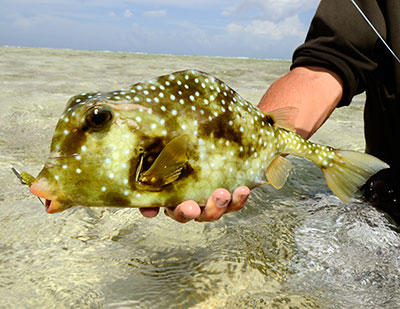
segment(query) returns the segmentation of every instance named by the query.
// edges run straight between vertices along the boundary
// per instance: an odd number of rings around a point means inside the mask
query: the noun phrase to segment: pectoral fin
[[[292,163],[288,160],[281,156],[278,156],[273,160],[267,168],[265,174],[268,181],[273,187],[277,189],[281,189],[285,183],[289,174],[289,173],[292,168]]]
[[[189,145],[189,135],[181,135],[171,140],[164,148],[149,169],[139,174],[137,181],[139,186],[146,190],[156,191],[160,191],[162,187],[173,182],[178,179],[182,172],[182,170],[188,159],[187,153]]]

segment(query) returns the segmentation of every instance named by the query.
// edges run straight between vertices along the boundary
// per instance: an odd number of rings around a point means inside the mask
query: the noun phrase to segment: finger
[[[159,212],[159,208],[157,207],[153,207],[149,208],[139,208],[140,213],[145,217],[148,218],[152,218],[156,216],[157,216],[158,212]]]
[[[225,189],[217,189],[209,198],[205,207],[200,215],[196,220],[197,221],[202,222],[206,221],[208,222],[218,220],[225,212],[229,204],[231,197],[230,192]]]
[[[172,208],[166,208],[165,210],[165,214],[175,220],[181,223],[185,223],[196,218],[200,216],[201,212],[199,205],[195,202],[191,200],[182,203],[177,206],[178,207]]]
[[[238,187],[233,193],[233,196],[231,201],[226,212],[226,213],[230,212],[237,211],[243,208],[250,194],[250,190],[249,188],[245,186],[240,186],[242,187]]]

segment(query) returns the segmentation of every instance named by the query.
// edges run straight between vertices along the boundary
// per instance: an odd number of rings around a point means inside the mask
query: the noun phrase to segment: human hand
[[[193,219],[200,222],[208,222],[220,219],[223,214],[239,210],[243,208],[247,200],[250,193],[250,188],[243,186],[241,186],[234,191],[232,197],[230,192],[225,189],[216,189],[209,198],[205,207],[201,207],[195,202],[191,200],[184,202],[173,208],[165,208],[165,214],[175,220],[181,223],[185,223]],[[159,208],[139,208],[142,215],[148,218],[154,217],[159,213]]]

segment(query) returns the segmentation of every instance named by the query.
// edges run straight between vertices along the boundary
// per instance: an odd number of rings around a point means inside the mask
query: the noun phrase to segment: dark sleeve
[[[344,89],[342,99],[338,106],[347,105],[351,102],[354,95],[358,94],[364,91],[367,78],[376,68],[377,64],[374,58],[374,50],[377,40],[376,35],[353,5],[350,0],[322,0],[312,21],[305,43],[298,47],[295,51],[293,57],[293,62],[291,69],[301,66],[320,66],[328,69],[339,75],[343,79]],[[372,22],[379,32],[384,31],[385,24],[379,6],[375,0],[357,0],[358,4]]]

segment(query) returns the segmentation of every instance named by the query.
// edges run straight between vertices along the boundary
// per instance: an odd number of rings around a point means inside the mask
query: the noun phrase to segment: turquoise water
[[[193,68],[208,72],[222,79],[250,101],[256,104],[270,83],[288,70],[289,62],[260,60],[171,56],[141,55],[117,53],[2,47],[0,51],[0,157],[0,308],[60,307],[103,308],[295,308],[395,308],[400,302],[400,237],[392,228],[386,216],[358,200],[345,204],[329,193],[319,169],[308,161],[291,157],[295,167],[286,186],[280,192],[268,186],[254,190],[245,208],[239,212],[227,215],[217,222],[179,224],[161,214],[156,219],[146,219],[135,209],[109,209],[77,207],[55,215],[47,214],[40,202],[21,185],[9,169],[10,164],[34,174],[38,173],[46,158],[55,125],[69,96],[86,91],[119,89],[138,81],[174,71]],[[362,150],[364,146],[362,134],[362,95],[348,108],[338,110],[314,137],[314,141],[345,149]]]

